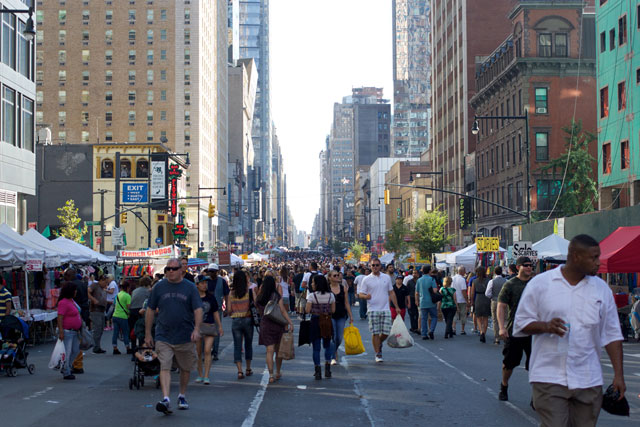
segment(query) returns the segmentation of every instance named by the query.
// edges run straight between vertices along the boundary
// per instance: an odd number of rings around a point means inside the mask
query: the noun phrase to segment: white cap
[[[218,265],[214,263],[210,263],[207,269],[208,271],[213,270],[218,271],[219,269]]]

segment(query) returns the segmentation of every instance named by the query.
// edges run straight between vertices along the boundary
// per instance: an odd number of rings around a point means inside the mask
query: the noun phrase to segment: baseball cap
[[[208,266],[207,270],[212,271],[210,270],[218,271],[219,269],[218,265],[216,263],[212,263]]]
[[[516,263],[517,266],[521,266],[525,264],[526,263],[532,263],[531,259],[529,257],[525,256],[521,256],[517,258]]]

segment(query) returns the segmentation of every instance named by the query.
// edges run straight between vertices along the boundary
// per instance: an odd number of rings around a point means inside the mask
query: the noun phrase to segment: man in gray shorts
[[[156,404],[156,410],[165,414],[171,414],[169,399],[172,361],[174,357],[180,370],[180,391],[178,397],[178,409],[187,410],[189,407],[185,397],[187,385],[190,378],[190,372],[194,367],[196,360],[195,342],[200,338],[200,326],[202,319],[202,302],[194,282],[182,278],[182,267],[179,259],[173,258],[168,261],[164,271],[166,277],[154,286],[149,297],[145,318],[145,345],[153,348],[154,342],[151,329],[153,324],[156,309],[158,309],[158,316],[155,333],[156,349],[161,366],[160,382],[164,398]]]

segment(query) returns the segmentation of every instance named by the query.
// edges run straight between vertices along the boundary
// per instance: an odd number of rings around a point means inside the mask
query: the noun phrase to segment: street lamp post
[[[514,120],[524,120],[525,124],[525,150],[526,172],[527,206],[527,214],[526,212],[527,223],[531,223],[531,201],[530,192],[531,188],[530,179],[530,159],[529,136],[529,131],[528,112],[525,107],[524,115],[510,116],[474,116],[474,122],[471,131],[473,135],[478,135],[480,129],[478,120],[491,119]]]
[[[32,7],[26,9],[0,9],[0,13],[10,13],[14,14],[17,13],[24,14],[28,14],[29,17],[26,23],[25,29],[23,31],[24,36],[27,41],[31,41],[35,38],[36,32],[35,27],[33,19],[34,8]]]

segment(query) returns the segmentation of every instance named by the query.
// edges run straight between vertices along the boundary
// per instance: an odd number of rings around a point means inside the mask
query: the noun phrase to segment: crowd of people
[[[332,366],[340,363],[339,351],[345,326],[354,322],[353,310],[357,304],[359,319],[367,320],[376,364],[383,362],[383,345],[397,316],[409,316],[410,331],[425,340],[436,340],[436,323],[444,321],[444,340],[467,334],[467,321],[481,343],[486,343],[490,320],[493,327],[494,345],[503,343],[502,378],[498,399],[508,401],[508,381],[524,355],[533,390],[531,405],[549,425],[562,413],[574,425],[595,425],[602,396],[602,375],[597,351],[603,346],[608,352],[615,374],[613,385],[622,397],[625,390],[622,368],[622,337],[613,298],[605,283],[596,276],[599,253],[598,243],[582,234],[571,241],[567,263],[563,266],[534,276],[532,259],[520,257],[504,271],[500,265],[494,268],[478,267],[472,273],[461,267],[451,276],[429,266],[397,270],[393,264],[383,266],[379,259],[373,257],[368,265],[353,266],[335,258],[293,259],[252,268],[235,268],[228,273],[212,263],[196,275],[188,271],[186,259],[169,259],[162,277],[142,277],[136,284],[126,281],[116,284],[112,277],[101,276],[83,289],[72,270],[66,272],[59,305],[59,336],[64,342],[70,363],[63,367],[62,374],[67,380],[82,372],[77,332],[83,320],[91,324],[95,342],[94,353],[105,353],[100,344],[103,331],[113,326],[113,354],[119,354],[118,341],[120,337],[128,354],[140,349],[154,349],[161,366],[159,378],[163,398],[155,405],[158,412],[171,413],[170,380],[172,369],[180,372],[177,409],[188,409],[186,393],[192,370],[197,369],[196,383],[211,384],[211,362],[219,359],[219,339],[225,334],[221,318],[230,316],[234,359],[238,381],[252,375],[254,329],[258,334],[258,345],[264,346],[270,385],[283,377],[283,359],[280,346],[284,334],[294,328],[293,319],[305,320],[310,315],[310,338],[315,379],[332,378]],[[322,368],[322,349],[324,353],[324,374]],[[130,332],[142,329],[141,335]]]

